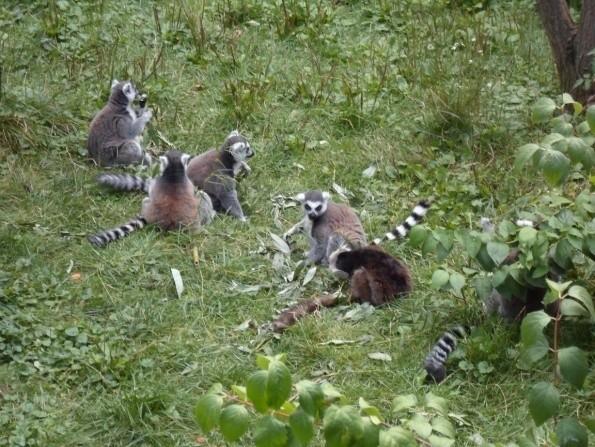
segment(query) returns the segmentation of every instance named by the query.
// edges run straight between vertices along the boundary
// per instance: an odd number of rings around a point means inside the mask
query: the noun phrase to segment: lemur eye
[[[304,206],[307,211],[310,211],[311,209],[310,205],[309,204],[305,204]]]
[[[322,205],[318,205],[316,208],[316,211],[320,211],[322,207]]]

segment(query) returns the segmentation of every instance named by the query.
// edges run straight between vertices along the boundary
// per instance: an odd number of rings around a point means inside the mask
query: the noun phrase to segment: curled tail
[[[93,235],[88,236],[89,242],[96,247],[101,248],[112,242],[125,237],[135,230],[142,229],[147,223],[146,219],[141,216],[137,216],[126,223],[116,228],[106,230]]]
[[[426,200],[421,200],[414,208],[405,221],[383,236],[374,240],[372,244],[378,245],[385,240],[392,240],[404,238],[408,234],[412,227],[421,222],[426,214],[430,206],[430,201]]]
[[[129,191],[138,190],[148,192],[149,186],[152,180],[151,178],[145,179],[138,176],[127,174],[119,174],[103,173],[98,176],[97,180],[99,184],[118,190]]]
[[[273,332],[280,333],[297,322],[306,315],[313,313],[324,307],[332,307],[338,304],[338,299],[335,295],[325,294],[309,299],[303,300],[292,306],[283,310],[268,326]]]
[[[459,325],[447,331],[440,337],[427,356],[424,362],[424,367],[429,377],[430,377],[437,383],[442,382],[446,376],[446,369],[445,364],[449,356],[455,349],[459,340],[460,339],[466,339],[470,329],[468,327]]]

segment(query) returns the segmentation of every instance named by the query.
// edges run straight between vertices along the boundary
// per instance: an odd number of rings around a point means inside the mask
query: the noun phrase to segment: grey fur
[[[138,164],[150,164],[150,158],[144,151],[140,144],[141,136],[146,125],[152,116],[152,111],[143,107],[136,111],[132,109],[132,104],[138,93],[133,84],[129,81],[118,82],[114,81],[108,103],[97,114],[93,119],[90,125],[87,147],[89,155],[98,165],[103,166]]]
[[[295,197],[304,207],[304,218],[283,235],[286,240],[298,232],[304,232],[309,236],[310,248],[307,257],[310,262],[327,265],[331,254],[340,247],[359,248],[367,245],[367,239],[362,225],[354,210],[346,205],[333,203],[328,193],[317,190],[312,190]]]

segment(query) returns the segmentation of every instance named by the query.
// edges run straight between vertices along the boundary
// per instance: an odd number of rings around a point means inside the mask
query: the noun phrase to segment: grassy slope
[[[275,209],[272,198],[314,188],[332,190],[333,182],[351,191],[351,205],[361,211],[368,235],[376,235],[405,214],[418,198],[433,195],[438,198],[428,226],[471,225],[479,215],[514,212],[508,206],[528,184],[501,180],[507,173],[512,148],[526,139],[525,103],[555,86],[548,50],[528,3],[474,15],[450,8],[348,2],[311,11],[306,26],[303,11],[293,5],[288,21],[274,2],[211,2],[204,14],[204,42],[198,30],[201,2],[186,2],[186,7],[160,5],[157,24],[150,1],[121,6],[119,1],[78,6],[65,1],[48,8],[3,5],[1,21],[10,30],[3,38],[3,102],[0,132],[0,244],[2,305],[8,316],[0,359],[0,386],[4,394],[0,416],[0,445],[192,445],[198,431],[191,418],[192,403],[212,382],[237,383],[253,368],[255,331],[233,331],[245,319],[263,322],[283,304],[284,274],[294,269],[306,241],[278,272],[274,267],[270,231],[280,234],[299,218],[297,209]],[[143,232],[98,252],[83,239],[86,234],[121,221],[139,210],[140,196],[107,194],[93,183],[98,170],[85,162],[81,154],[90,117],[104,104],[111,77],[134,79],[148,95],[156,112],[145,141],[156,153],[163,149],[157,131],[192,154],[220,144],[227,132],[236,126],[249,135],[258,155],[250,162],[254,173],[240,184],[240,198],[251,221],[248,226],[223,216],[199,234]],[[305,321],[263,349],[286,353],[297,378],[324,372],[354,401],[360,395],[386,408],[397,393],[423,393],[419,366],[429,345],[449,323],[478,314],[447,295],[429,290],[429,277],[439,263],[407,247],[389,247],[411,264],[418,287],[411,297],[356,323],[336,320],[341,311],[331,311]],[[502,345],[516,336],[496,325],[475,357],[495,365],[495,372],[481,378],[461,370],[435,392],[451,399],[453,409],[469,422],[460,431],[461,446],[476,431],[492,441],[513,439],[527,417],[522,385],[533,378],[517,371]],[[314,280],[296,294],[305,296],[337,287],[326,272],[319,271]],[[180,269],[187,291],[176,299],[169,268]],[[341,346],[322,344],[332,339],[355,340],[369,334],[372,341]],[[377,350],[391,354],[391,363],[372,362],[366,355]],[[263,285],[256,294],[241,293],[233,285]],[[371,180],[361,174],[372,162],[380,167]],[[201,254],[198,267],[192,262],[193,247]]]

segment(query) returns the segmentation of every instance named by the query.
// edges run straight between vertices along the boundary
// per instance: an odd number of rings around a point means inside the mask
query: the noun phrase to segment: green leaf
[[[373,422],[378,424],[382,422],[382,416],[380,410],[376,407],[370,404],[364,399],[360,397],[358,403],[360,410],[361,414],[364,415],[369,416]]]
[[[560,307],[561,314],[567,317],[590,317],[589,312],[583,306],[573,299],[568,298],[561,301],[561,305],[561,309]]]
[[[247,395],[246,388],[242,386],[234,385],[232,385],[231,388],[235,395],[241,400],[245,400],[247,399]]]
[[[465,232],[460,235],[461,242],[467,252],[471,257],[475,257],[479,251],[481,247],[481,240],[476,236],[470,233]]]
[[[569,269],[573,266],[572,258],[575,252],[575,250],[567,239],[564,238],[559,240],[555,245],[554,249],[553,258],[556,263],[565,270]]]
[[[444,270],[439,269],[439,270],[434,271],[431,282],[432,286],[432,288],[437,289],[437,290],[441,288],[449,282],[449,277],[450,277],[449,273]]]
[[[412,247],[419,248],[422,246],[425,241],[428,234],[428,230],[424,227],[419,225],[415,225],[411,230],[408,237],[409,243]]]
[[[267,370],[272,359],[269,357],[261,354],[257,354],[256,359],[256,363],[259,368],[263,370]]]
[[[455,430],[452,424],[449,420],[442,416],[437,416],[432,419],[431,423],[434,432],[440,433],[440,434],[449,438],[455,438]]]
[[[518,237],[519,243],[524,246],[531,247],[534,243],[536,239],[537,235],[537,230],[531,227],[523,227],[519,232]]]
[[[450,447],[454,445],[455,441],[454,439],[451,439],[439,436],[433,435],[431,435],[428,440],[430,442],[430,446],[433,447]]]
[[[413,407],[416,406],[418,402],[417,398],[413,393],[408,395],[401,395],[394,398],[393,403],[393,407],[392,409],[393,413],[398,413]]]
[[[583,421],[585,425],[589,430],[590,431],[595,434],[595,416],[591,416],[584,419],[584,421]]]
[[[323,423],[324,436],[328,447],[345,447],[355,445],[355,441],[359,439],[363,436],[364,426],[362,418],[354,407],[348,406],[344,406],[340,407],[336,405],[331,405],[325,412]]]
[[[539,165],[543,172],[546,180],[550,185],[555,186],[560,184],[566,177],[570,169],[571,164],[569,159],[561,152],[554,150],[546,150],[540,160]]]
[[[584,287],[575,285],[570,288],[568,292],[568,295],[577,301],[588,311],[592,318],[595,318],[595,311],[592,298],[588,291]]]
[[[288,437],[287,426],[283,423],[272,416],[268,415],[258,420],[254,429],[254,442],[256,447],[285,447]]]
[[[518,149],[516,158],[514,166],[514,170],[518,173],[533,157],[538,151],[543,151],[537,144],[530,143],[532,144],[527,144],[523,146]]]
[[[585,353],[577,347],[571,346],[559,350],[558,355],[559,364],[561,376],[568,382],[578,389],[582,388],[589,369],[587,357]]]
[[[214,394],[206,394],[199,399],[196,405],[194,412],[195,418],[203,432],[206,433],[210,432],[219,423],[223,401],[221,396]]]
[[[556,108],[556,104],[552,99],[548,98],[540,98],[531,108],[533,121],[538,123],[542,123],[547,121],[551,118],[553,113]]]
[[[572,283],[572,281],[568,281],[563,283],[559,283],[548,279],[546,277],[546,282],[549,288],[556,293],[556,295],[562,296],[568,288]]]
[[[424,403],[428,408],[432,408],[434,409],[443,415],[446,415],[448,412],[448,405],[447,400],[439,396],[437,396],[430,392],[425,395],[424,399]]]
[[[357,442],[357,447],[377,447],[379,443],[379,435],[380,431],[379,427],[371,422],[368,418],[363,418],[363,433],[361,438]]]
[[[586,119],[589,126],[591,130],[591,132],[595,134],[595,106],[592,106],[587,109],[586,115]]]
[[[253,373],[248,377],[246,390],[248,398],[258,412],[263,413],[268,412],[267,395],[267,389],[268,371],[261,370]]]
[[[561,419],[556,428],[556,433],[558,440],[559,447],[588,447],[588,434],[584,426],[583,426],[574,418],[568,417]]]
[[[324,404],[324,395],[320,385],[307,380],[302,380],[295,385],[298,392],[298,398],[301,409],[302,408],[309,414],[317,418],[320,413]]]
[[[420,414],[414,414],[411,419],[407,421],[407,425],[412,431],[416,433],[420,436],[427,439],[431,435],[432,431],[432,427],[427,418]]]
[[[393,427],[385,431],[381,431],[379,435],[379,447],[415,447],[418,445],[415,440],[413,434],[407,430],[401,427]]]
[[[487,252],[490,257],[496,265],[500,265],[508,255],[510,251],[508,246],[503,243],[491,241],[487,243]]]
[[[248,429],[250,421],[250,417],[248,411],[241,405],[232,404],[223,409],[220,416],[220,429],[222,434],[226,441],[231,442],[238,440]]]
[[[267,396],[267,402],[269,406],[275,409],[279,409],[290,396],[292,383],[291,378],[291,374],[289,370],[282,362],[276,360],[272,360],[269,365],[268,371],[267,388],[266,392]]]
[[[461,290],[464,286],[466,281],[464,276],[459,273],[455,272],[450,275],[449,281],[452,288],[456,296],[461,296]]]
[[[536,425],[540,426],[547,420],[558,413],[560,402],[558,390],[551,384],[547,382],[539,382],[530,389],[529,396],[529,411]]]
[[[301,408],[292,413],[289,417],[289,424],[291,428],[294,435],[302,445],[307,445],[314,436],[313,418],[302,409]]]
[[[547,354],[549,347],[547,340],[543,334],[543,330],[550,322],[553,319],[543,311],[536,311],[526,315],[521,324],[521,341],[524,351],[524,355],[529,362],[533,363]]]

